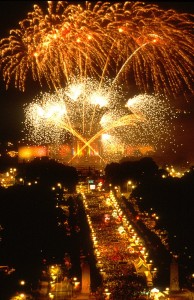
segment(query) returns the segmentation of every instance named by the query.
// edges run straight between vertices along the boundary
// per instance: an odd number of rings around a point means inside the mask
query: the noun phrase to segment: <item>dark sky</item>
[[[27,87],[24,93],[10,86],[6,92],[5,85],[0,74],[0,99],[1,103],[0,116],[0,142],[6,140],[16,140],[24,135],[21,134],[23,127],[22,122],[24,118],[23,113],[23,104],[33,99],[40,89],[39,83]],[[9,30],[17,27],[19,21],[25,18],[29,11],[33,10],[33,4],[36,3],[41,6],[46,5],[46,1],[0,1],[0,38],[8,36]],[[180,108],[182,108],[193,113],[183,115],[177,122],[178,133],[177,140],[184,144],[181,155],[187,156],[190,160],[194,155],[194,99],[190,99],[189,105],[184,99],[181,105],[180,103]],[[163,1],[159,2],[153,1],[145,1],[143,2],[158,3],[159,6],[164,9],[168,9],[172,8],[180,12],[185,12],[194,13],[194,2],[188,1]],[[183,132],[178,129],[183,126],[185,126],[185,131]],[[72,3],[76,1],[68,1]]]

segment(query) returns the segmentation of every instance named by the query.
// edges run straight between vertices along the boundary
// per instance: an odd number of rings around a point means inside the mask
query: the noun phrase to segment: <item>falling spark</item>
[[[19,22],[18,28],[11,30],[9,36],[0,40],[0,62],[4,80],[8,88],[13,80],[16,88],[24,91],[27,77],[32,76],[33,80],[40,82],[42,87],[46,80],[49,87],[57,89],[69,84],[71,78],[78,75],[84,83],[84,78],[95,77],[102,85],[107,77],[111,78],[114,84],[118,85],[124,81],[126,85],[136,87],[138,93],[146,93],[163,94],[167,96],[175,96],[180,94],[183,89],[193,93],[193,46],[194,42],[193,35],[193,14],[179,13],[173,10],[163,10],[158,5],[141,2],[129,1],[119,3],[101,2],[92,3],[87,1],[81,4],[71,4],[64,1],[48,1],[46,11],[38,5],[34,5],[34,10],[28,13],[26,18]],[[71,89],[69,93],[76,99],[81,91],[79,89],[74,93]]]

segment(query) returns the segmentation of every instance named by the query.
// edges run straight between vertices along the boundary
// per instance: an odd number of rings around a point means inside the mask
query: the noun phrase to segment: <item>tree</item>
[[[78,175],[77,171],[74,167],[65,165],[57,162],[48,158],[43,158],[41,159],[37,158],[32,161],[32,162],[24,164],[22,164],[18,171],[18,178],[21,177],[26,178],[24,179],[28,181],[37,180],[42,184],[49,186],[47,185],[54,185],[59,182],[69,189],[69,191],[74,191],[76,185],[78,181]]]

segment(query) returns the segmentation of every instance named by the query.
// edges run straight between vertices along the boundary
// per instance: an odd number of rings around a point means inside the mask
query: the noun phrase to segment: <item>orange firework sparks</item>
[[[149,92],[162,93],[166,95],[176,95],[180,93],[183,87],[189,91],[193,92],[193,35],[192,31],[193,25],[193,15],[178,13],[173,10],[162,10],[156,5],[139,2],[124,2],[112,4],[108,2],[100,2],[94,3],[86,2],[82,4],[69,4],[65,1],[48,1],[48,6],[46,12],[38,5],[34,5],[34,10],[28,13],[27,17],[19,23],[19,28],[10,31],[10,35],[0,41],[1,66],[7,88],[14,79],[16,89],[24,90],[26,79],[31,71],[33,79],[39,81],[42,86],[45,79],[49,87],[57,88],[66,85],[71,77],[78,75],[83,79],[90,76],[96,77],[101,83],[107,75],[117,84],[124,81],[137,87],[140,92]]]

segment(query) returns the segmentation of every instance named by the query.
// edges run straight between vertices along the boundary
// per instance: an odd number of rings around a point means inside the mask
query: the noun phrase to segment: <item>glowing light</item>
[[[108,134],[102,134],[102,140],[106,141],[109,140],[110,140],[110,135]]]
[[[70,99],[74,100],[78,100],[77,99],[80,95],[82,92],[83,88],[83,84],[73,84],[68,87],[68,92],[67,90],[66,95],[68,95]]]
[[[95,93],[91,94],[91,103],[95,105],[99,105],[100,107],[100,108],[104,106],[107,106],[108,102],[107,98],[104,96],[98,94],[98,93]]]

